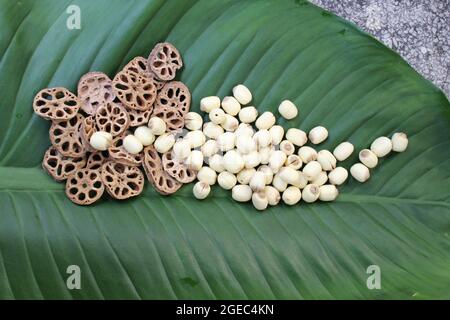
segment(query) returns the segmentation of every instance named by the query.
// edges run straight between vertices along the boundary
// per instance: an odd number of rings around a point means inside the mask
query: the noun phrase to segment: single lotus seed
[[[212,123],[219,125],[223,123],[225,120],[225,114],[224,110],[220,108],[215,108],[217,109],[213,109],[209,114],[209,119],[210,119]]]
[[[184,122],[185,127],[189,130],[199,130],[202,128],[203,122],[201,115],[195,112],[188,112],[185,117],[185,124]]]
[[[280,150],[282,151],[288,156],[293,154],[295,150],[295,147],[293,143],[287,140],[285,140],[280,143]]]
[[[235,185],[232,189],[232,197],[235,201],[242,202],[246,202],[251,200],[252,198],[252,193],[253,193],[249,185]]]
[[[192,149],[200,147],[205,143],[206,139],[205,135],[204,134],[201,130],[194,130],[189,132],[188,132],[185,137],[185,140],[189,142],[190,146]]]
[[[235,131],[238,127],[239,125],[239,121],[233,116],[229,114],[225,114],[225,118],[222,124],[221,123],[222,128],[226,130],[227,131],[231,131],[231,132]]]
[[[268,200],[264,190],[259,192],[254,192],[252,196],[252,201],[253,205],[256,209],[261,211],[266,209],[268,205]]]
[[[268,130],[264,129],[263,129],[256,132],[253,137],[256,142],[258,146],[258,148],[263,148],[269,146],[272,142],[272,138]]]
[[[278,110],[282,117],[288,120],[295,118],[297,116],[298,112],[297,108],[294,103],[288,100],[283,100],[285,101],[282,101],[278,108]]]
[[[220,134],[224,133],[224,129],[219,125],[215,124],[211,122],[208,122],[204,124],[203,128],[203,132],[205,136],[211,139],[217,139],[217,138]]]
[[[242,157],[244,161],[245,168],[254,168],[260,165],[260,159],[259,152],[257,151],[253,151],[249,153],[242,155]]]
[[[308,139],[305,132],[299,129],[295,128],[290,128],[286,133],[286,139],[293,143],[295,145],[300,147],[304,145],[308,140]]]
[[[204,112],[208,113],[212,110],[220,107],[221,103],[220,98],[216,96],[208,96],[210,97],[205,97],[201,99],[200,104],[200,110]]]
[[[234,149],[236,140],[235,134],[232,132],[225,132],[217,137],[217,143],[219,150],[224,152],[229,150]]]
[[[328,177],[327,172],[323,171],[321,171],[312,181],[311,179],[311,184],[313,184],[317,186],[320,186],[326,184],[328,180]]]
[[[141,140],[137,139],[134,135],[127,135],[123,140],[123,146],[126,151],[131,154],[136,154],[140,153],[143,149],[143,144],[139,141]]]
[[[280,169],[279,174],[281,178],[282,179],[288,184],[295,186],[299,188],[303,188],[307,185],[308,181],[307,177],[303,172],[293,169],[289,167],[284,167]]]
[[[199,171],[197,175],[197,179],[202,182],[204,182],[210,185],[214,185],[216,181],[217,175],[217,174],[214,170],[207,166],[203,166]]]
[[[330,184],[326,184],[319,187],[320,191],[319,198],[321,201],[334,201],[337,197],[339,193],[339,192],[335,185]]]
[[[242,154],[247,154],[249,153],[257,150],[257,145],[255,141],[252,137],[253,136],[246,135],[242,135],[237,138],[236,139],[236,147],[238,151]]]
[[[219,151],[219,148],[216,140],[207,140],[203,145],[201,148],[201,152],[202,152],[204,157],[210,157],[215,154]]]
[[[297,170],[301,168],[303,164],[301,158],[297,155],[291,154],[293,155],[289,155],[286,160],[285,165],[286,166]]]
[[[270,206],[274,206],[278,204],[281,198],[280,193],[277,189],[272,186],[266,186],[264,190],[265,193],[268,201],[268,203]]]
[[[328,175],[328,178],[331,184],[336,185],[340,185],[344,183],[347,180],[348,176],[348,172],[345,168],[341,167],[337,167],[331,171],[330,172]]]
[[[408,145],[408,138],[406,134],[402,132],[397,132],[399,133],[394,133],[391,139],[392,143],[392,150],[396,152],[401,152],[405,151]]]
[[[342,142],[334,149],[333,154],[338,161],[343,161],[347,159],[353,152],[354,150],[354,145],[349,142]]]
[[[267,146],[269,147],[261,148],[259,149],[260,163],[264,165],[269,164],[270,159],[272,154],[274,151],[275,150],[273,146]]]
[[[241,110],[241,106],[237,99],[235,97],[229,96],[227,96],[223,98],[221,105],[224,111],[228,114],[232,116],[234,116],[238,115],[239,111]]]
[[[149,119],[148,126],[151,131],[154,135],[159,135],[157,136],[164,134],[166,130],[166,123],[161,118],[157,117],[153,117]]]
[[[237,179],[235,175],[226,171],[224,171],[219,174],[217,178],[218,183],[223,189],[228,190],[232,189],[236,184],[237,183]]]
[[[269,165],[273,172],[276,173],[277,173],[284,164],[287,158],[286,154],[282,151],[281,150],[277,150],[273,152],[269,161]]]
[[[243,169],[245,164],[244,160],[240,154],[237,151],[233,150],[229,150],[231,151],[227,151],[223,157],[223,165],[226,170],[232,173],[237,173]]]
[[[318,161],[311,161],[305,165],[302,171],[307,177],[310,181],[314,180],[318,174],[322,171],[322,167]]]
[[[250,91],[245,85],[240,84],[236,86],[235,86],[232,91],[233,91],[233,95],[240,104],[245,105],[251,102],[252,98],[252,95]]]
[[[326,150],[322,150],[318,152],[317,157],[317,162],[319,162],[322,167],[322,169],[326,171],[330,171],[332,170],[336,167],[336,163],[337,163],[336,159],[330,151]]]
[[[326,140],[328,136],[328,131],[325,127],[321,126],[317,126],[310,130],[308,137],[312,144],[319,144]]]
[[[267,185],[271,183],[272,183],[273,179],[273,173],[270,167],[266,165],[263,165],[259,167],[257,171],[264,173],[265,177],[265,184]]]
[[[224,163],[223,161],[223,157],[219,154],[215,154],[208,159],[208,163],[210,168],[219,173],[225,171]]]
[[[155,140],[155,136],[147,126],[140,126],[134,131],[134,135],[143,145],[144,146],[148,146],[152,144]]]
[[[280,144],[283,139],[284,135],[284,129],[283,127],[278,125],[273,125],[269,130],[269,132],[272,138],[272,144],[276,145]]]
[[[302,191],[302,198],[305,202],[310,203],[314,202],[319,198],[320,192],[320,187],[314,184],[309,184],[305,186],[305,187]]]
[[[300,148],[299,147],[298,154],[299,156],[304,163],[309,163],[309,162],[317,160],[317,151],[313,148],[308,146],[304,146]]]
[[[375,153],[368,149],[364,149],[360,151],[359,155],[359,159],[365,166],[369,168],[373,168],[377,166],[378,162],[378,158],[375,154]]]
[[[368,168],[364,165],[361,163],[356,163],[350,168],[350,172],[353,177],[358,181],[362,183],[366,181],[370,178],[370,172]]]
[[[254,168],[244,168],[244,169],[240,171],[237,175],[237,179],[240,184],[246,185],[250,183],[250,180],[256,172],[256,169]]]
[[[248,106],[250,107],[245,107],[241,109],[238,116],[240,121],[243,123],[253,123],[256,119],[258,115],[258,113],[257,109],[253,106]]]
[[[299,188],[294,186],[290,186],[283,192],[282,196],[283,202],[288,205],[294,205],[300,201],[302,196],[301,192]]]
[[[164,153],[170,150],[174,144],[175,142],[175,138],[173,134],[171,133],[166,133],[157,137],[154,143],[154,146],[156,150],[160,153]]]
[[[201,152],[198,150],[192,150],[190,154],[186,160],[184,162],[188,168],[193,170],[197,171],[201,169],[203,165],[203,162],[204,158],[202,152]]]
[[[112,142],[112,136],[110,133],[103,131],[98,131],[93,133],[89,141],[91,146],[95,149],[100,151],[104,151],[108,149],[111,146]]]
[[[174,159],[180,162],[189,157],[191,153],[191,147],[189,141],[185,139],[180,139],[174,143],[172,150],[172,154]]]
[[[265,181],[266,181],[265,175],[264,173],[260,171],[256,171],[251,178],[249,184],[252,190],[255,191],[263,191],[266,185]]]
[[[193,188],[193,193],[195,197],[196,198],[200,200],[205,199],[209,194],[211,190],[211,189],[210,185],[204,182],[199,181],[199,182],[196,183]]]
[[[253,136],[254,134],[254,130],[251,125],[250,125],[246,123],[241,123],[236,130],[235,133],[237,137],[246,136],[244,135]]]
[[[288,186],[288,184],[281,178],[279,173],[275,174],[273,179],[272,184],[279,192],[283,192]]]
[[[272,112],[267,111],[265,112],[259,116],[255,123],[256,127],[261,130],[263,129],[267,129],[268,130],[274,125],[276,121],[275,117]]]
[[[377,157],[383,157],[390,153],[392,149],[392,144],[391,139],[390,139],[386,137],[379,137],[373,141],[370,148],[372,152],[374,152]]]

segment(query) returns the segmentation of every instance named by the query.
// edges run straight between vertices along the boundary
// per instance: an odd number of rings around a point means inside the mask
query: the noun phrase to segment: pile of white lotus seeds
[[[294,205],[302,199],[308,203],[319,201],[334,201],[339,194],[337,186],[341,185],[348,179],[348,171],[344,167],[338,166],[338,162],[346,160],[354,151],[354,146],[349,142],[342,142],[333,151],[325,150],[316,150],[311,146],[306,146],[308,141],[313,145],[318,145],[328,138],[328,130],[322,126],[313,127],[308,134],[297,128],[290,128],[286,132],[282,126],[276,124],[276,116],[271,112],[267,111],[260,114],[254,106],[246,106],[252,101],[252,94],[246,86],[241,84],[233,87],[233,96],[223,97],[211,96],[201,99],[200,110],[207,113],[209,121],[204,123],[201,114],[194,112],[188,112],[185,118],[185,127],[188,131],[183,134],[165,133],[164,121],[155,117],[151,118],[147,129],[141,129],[135,134],[139,140],[145,140],[147,145],[154,141],[154,147],[160,154],[172,150],[172,158],[198,172],[197,176],[198,182],[194,184],[193,193],[197,199],[205,199],[210,194],[211,186],[217,183],[224,189],[231,190],[232,198],[239,202],[251,201],[256,209],[263,210],[270,206],[277,205],[281,200],[288,205]],[[351,166],[350,173],[358,181],[362,183],[370,178],[370,170],[377,166],[378,158],[387,156],[391,151],[402,152],[407,148],[408,139],[405,133],[395,133],[392,138],[380,137],[374,140],[369,149],[364,149],[359,152],[359,162]],[[278,107],[278,111],[283,118],[290,120],[298,116],[298,110],[294,103],[285,99]],[[131,153],[135,153],[142,148],[134,148],[134,138],[124,139],[124,148]],[[154,138],[145,136],[152,134]]]

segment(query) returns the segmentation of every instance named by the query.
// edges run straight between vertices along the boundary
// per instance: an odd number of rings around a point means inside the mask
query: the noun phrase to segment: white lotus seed
[[[270,159],[272,154],[274,151],[275,150],[273,146],[267,146],[269,147],[261,148],[259,149],[260,163],[264,165],[269,164]]]
[[[204,158],[202,152],[201,152],[198,150],[192,150],[190,154],[186,160],[184,162],[186,166],[190,169],[195,170],[197,171],[201,169],[203,165],[203,162]]]
[[[278,204],[281,199],[280,193],[277,189],[272,186],[266,186],[264,190],[265,193],[268,201],[268,203],[270,206],[274,206]]]
[[[154,143],[154,146],[156,150],[160,153],[164,153],[170,150],[173,146],[175,142],[175,138],[173,134],[171,133],[166,133],[157,137]]]
[[[127,135],[123,140],[123,146],[126,151],[131,154],[136,154],[140,153],[143,149],[143,144],[139,141],[141,140],[137,139],[134,135]]]
[[[305,132],[299,129],[295,128],[290,128],[286,133],[286,139],[293,143],[295,145],[300,147],[304,145],[308,140],[308,139]]]
[[[317,175],[322,171],[322,167],[319,162],[314,160],[315,161],[311,161],[305,165],[302,171],[307,177],[310,181],[314,180]]]
[[[224,133],[224,129],[219,125],[215,124],[211,122],[208,122],[204,124],[203,128],[203,132],[205,136],[212,139],[216,139],[220,134]]]
[[[226,171],[224,171],[219,174],[217,178],[218,183],[223,189],[228,190],[232,189],[236,184],[237,183],[237,179],[235,175]]]
[[[353,152],[354,150],[354,145],[349,142],[342,142],[334,149],[333,154],[338,161],[343,161],[347,159]]]
[[[280,150],[284,152],[287,156],[291,155],[295,152],[295,148],[294,144],[290,141],[286,140],[283,140],[280,144]]]
[[[238,115],[239,111],[241,110],[241,106],[237,99],[235,97],[229,96],[227,96],[223,98],[221,105],[224,111],[228,114],[232,116],[234,116]]]
[[[209,194],[211,190],[211,189],[210,185],[204,182],[199,181],[199,182],[196,183],[193,188],[193,193],[195,197],[196,198],[200,200],[205,199]]]
[[[258,146],[258,148],[263,148],[269,146],[272,142],[272,138],[268,130],[264,129],[263,129],[256,132],[253,137],[256,142]]]
[[[201,115],[195,112],[188,112],[185,117],[185,119],[184,126],[189,130],[199,130],[202,128],[203,122]]]
[[[229,150],[231,151],[227,151],[223,157],[223,165],[226,170],[232,173],[237,173],[243,169],[245,164],[244,160],[240,154],[237,151],[233,150]]]
[[[240,84],[236,86],[235,86],[232,91],[233,91],[233,95],[240,104],[245,105],[251,102],[252,98],[252,95],[250,91],[245,85]]]
[[[366,181],[370,178],[370,172],[368,168],[364,165],[361,163],[356,163],[350,168],[350,172],[353,177],[358,181],[362,183]]]
[[[308,137],[312,144],[319,144],[326,140],[328,136],[328,131],[325,127],[321,126],[317,126],[310,130]]]
[[[302,191],[302,198],[305,202],[309,203],[313,203],[314,202],[319,198],[320,192],[320,187],[314,184],[309,184],[305,186],[305,187]]]
[[[252,191],[249,185],[235,185],[232,189],[232,197],[235,201],[242,202],[246,202],[251,200],[253,192]]]
[[[154,141],[155,140],[155,136],[147,126],[140,126],[134,130],[134,136],[144,145],[142,146],[147,146],[151,145]]]
[[[398,133],[394,133],[391,139],[392,143],[392,150],[396,152],[401,152],[405,151],[408,145],[408,138],[406,134],[402,132],[396,132]]]
[[[372,152],[374,152],[377,157],[383,157],[390,153],[392,149],[392,144],[391,139],[388,138],[383,136],[378,138],[373,141],[370,148]]]
[[[257,171],[263,172],[265,176],[265,181],[266,185],[272,183],[273,179],[273,172],[270,167],[266,165],[263,165],[259,167]]]
[[[283,192],[288,186],[288,185],[280,176],[278,172],[277,174],[275,174],[273,179],[272,184],[279,192]]]
[[[336,167],[336,163],[337,163],[336,159],[330,151],[326,150],[322,150],[318,152],[317,157],[317,162],[319,162],[322,167],[322,169],[326,171],[330,171],[332,170]]]
[[[290,186],[283,192],[282,196],[283,202],[288,205],[294,205],[300,201],[302,196],[301,192],[299,188],[294,186]]]
[[[216,96],[208,96],[210,97],[205,97],[201,99],[200,104],[200,110],[204,112],[208,113],[212,110],[220,107],[221,103],[220,98]]]
[[[226,170],[225,169],[223,161],[223,157],[219,154],[215,154],[208,159],[208,163],[210,168],[219,173],[220,173]]]
[[[166,130],[166,124],[163,119],[162,119],[158,117],[151,117],[148,123],[148,126],[152,133],[157,136],[160,135],[164,134]]]
[[[328,180],[328,177],[327,172],[323,171],[321,171],[312,181],[311,179],[311,184],[313,184],[317,186],[320,186],[326,184]]]
[[[268,111],[266,111],[258,117],[255,123],[256,127],[261,130],[263,129],[267,129],[268,130],[274,125],[276,121],[275,117],[272,112]]]
[[[264,190],[259,192],[254,192],[252,196],[252,201],[253,205],[256,209],[261,211],[266,209],[268,205],[268,200]]]
[[[256,173],[256,169],[254,168],[244,168],[244,169],[240,171],[237,175],[237,179],[239,183],[245,185],[250,183],[250,180],[255,173]]]
[[[239,125],[239,121],[234,116],[227,114],[225,114],[225,118],[223,123],[221,124],[222,128],[226,130],[227,131],[231,131],[231,132],[235,131],[238,127]]]
[[[207,166],[203,166],[198,172],[197,177],[198,180],[202,182],[204,182],[210,185],[214,185],[216,181],[217,175],[217,174],[214,170]]]
[[[299,147],[298,154],[301,159],[302,159],[303,163],[309,163],[309,162],[317,160],[317,151],[313,148],[308,146],[304,146],[300,148]]]
[[[265,182],[266,180],[265,175],[264,173],[260,171],[256,171],[251,178],[249,184],[250,186],[253,191],[260,191],[264,190],[266,184]]]
[[[246,135],[251,136],[255,135],[254,134],[254,130],[251,125],[250,125],[246,123],[240,123],[238,127],[235,132],[235,135],[238,137]]]
[[[286,100],[282,101],[278,108],[278,110],[282,117],[288,120],[292,119],[296,117],[298,113],[298,110],[294,103],[289,100]]]
[[[326,184],[319,187],[320,190],[319,195],[319,200],[324,201],[334,201],[337,197],[339,194],[339,192],[335,185],[330,184]]]
[[[291,154],[293,155],[289,155],[286,160],[285,165],[286,166],[294,169],[297,170],[301,168],[303,164],[301,158],[297,155]]]
[[[279,176],[288,184],[295,186],[299,188],[303,188],[307,185],[308,181],[307,177],[304,173],[289,167],[282,167],[279,172]]]
[[[277,150],[272,153],[272,154],[269,161],[269,165],[270,167],[274,173],[277,173],[284,164],[287,158],[286,154],[284,152],[280,150]]]
[[[269,130],[269,132],[272,138],[272,144],[276,145],[280,144],[283,139],[284,135],[284,129],[282,126],[278,125],[273,125]]]
[[[104,151],[108,149],[111,146],[112,142],[112,136],[110,133],[103,131],[98,131],[93,133],[89,141],[91,146],[95,149],[100,151]]]
[[[201,152],[202,152],[204,157],[210,157],[215,154],[219,151],[219,148],[216,140],[212,140],[212,139],[206,141],[201,148]]]
[[[220,125],[221,124],[225,121],[225,114],[224,110],[220,108],[218,108],[211,110],[211,112],[209,114],[209,119],[210,119],[212,123]]]
[[[241,109],[238,116],[240,121],[243,123],[253,123],[256,119],[258,115],[258,113],[257,109],[253,106],[248,106],[250,107],[245,107]]]
[[[257,145],[252,136],[246,135],[242,135],[236,138],[236,147],[238,151],[242,154],[247,154],[249,153],[257,150]]]
[[[229,150],[234,149],[236,140],[235,134],[232,132],[225,132],[217,137],[217,143],[219,150],[224,152]]]
[[[253,151],[249,153],[242,155],[245,164],[245,168],[253,168],[257,167],[260,163],[260,159],[259,152],[257,151]]]
[[[360,151],[359,155],[359,159],[363,165],[364,163],[364,165],[369,168],[373,168],[377,166],[378,162],[378,158],[375,153],[368,149],[364,149]]]
[[[331,184],[336,185],[340,185],[344,183],[347,180],[348,176],[348,172],[345,168],[341,167],[337,167],[331,171],[330,172],[328,175],[328,178]]]
[[[191,153],[191,148],[190,143],[188,140],[184,139],[179,139],[179,140],[175,142],[172,148],[172,154],[174,159],[180,162],[189,157]]]
[[[192,131],[190,131],[186,134],[185,139],[189,144],[192,149],[200,147],[205,143],[206,139],[206,137],[202,130],[194,130]]]

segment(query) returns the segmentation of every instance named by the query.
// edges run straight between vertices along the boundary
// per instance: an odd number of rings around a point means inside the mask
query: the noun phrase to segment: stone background
[[[413,67],[426,78],[442,89],[446,95],[450,98],[450,0],[309,0],[313,3],[357,24],[361,28],[397,52]]]

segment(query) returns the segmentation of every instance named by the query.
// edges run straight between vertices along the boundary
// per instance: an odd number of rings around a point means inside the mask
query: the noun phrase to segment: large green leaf
[[[450,104],[442,93],[412,70],[399,56],[350,24],[304,1],[273,0],[135,1],[110,0],[82,1],[38,0],[0,0],[0,111],[0,298],[344,298],[450,298]],[[358,150],[367,146],[375,137],[403,130],[411,137],[408,151],[383,159],[366,185],[351,181],[341,189],[342,193],[336,202],[274,207],[261,214],[250,205],[234,203],[227,192],[214,188],[212,197],[202,202],[193,199],[189,185],[172,197],[162,197],[148,187],[140,198],[124,202],[106,200],[87,208],[74,205],[64,196],[63,185],[53,182],[40,170],[40,161],[48,144],[48,123],[32,114],[31,101],[37,91],[47,86],[65,86],[74,91],[79,77],[90,70],[100,70],[112,75],[134,56],[147,54],[154,44],[163,40],[173,42],[184,55],[185,67],[180,77],[191,89],[195,111],[200,97],[214,94],[227,95],[234,84],[245,83],[253,92],[259,110],[274,110],[282,99],[291,98],[301,109],[299,119],[281,124],[308,130],[319,123],[329,128],[330,137],[323,147],[330,148],[345,140],[353,142]],[[80,265],[82,272],[82,290],[66,289],[67,265]],[[68,30],[66,8],[71,3],[81,7],[82,30]],[[381,267],[382,290],[368,290],[366,269],[370,264]],[[356,160],[354,156],[343,164],[347,167]]]

